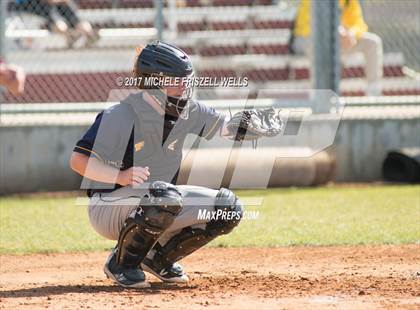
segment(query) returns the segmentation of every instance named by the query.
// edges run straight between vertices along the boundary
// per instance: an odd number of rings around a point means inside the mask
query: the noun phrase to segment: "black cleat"
[[[185,274],[181,265],[175,262],[169,267],[161,269],[155,267],[152,260],[145,258],[141,264],[142,269],[154,275],[164,282],[173,283],[185,283],[189,282],[189,277]]]
[[[104,271],[107,277],[111,279],[118,284],[123,287],[132,288],[146,288],[150,287],[150,283],[145,280],[145,275],[143,271],[139,268],[126,267],[120,266],[116,263],[116,256],[114,249],[108,258],[106,262],[104,267]]]

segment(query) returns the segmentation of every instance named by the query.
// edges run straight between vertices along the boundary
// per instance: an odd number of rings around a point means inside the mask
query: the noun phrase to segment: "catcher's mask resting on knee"
[[[155,98],[165,111],[167,113],[177,117],[188,118],[189,101],[192,97],[193,93],[193,83],[189,82],[194,76],[193,66],[190,58],[184,51],[168,43],[158,41],[149,44],[142,48],[137,49],[138,55],[133,70],[134,76],[141,79],[140,88],[145,89],[159,89],[160,91],[153,94]],[[170,86],[154,85],[145,85],[146,78],[154,78],[154,80],[164,81]]]

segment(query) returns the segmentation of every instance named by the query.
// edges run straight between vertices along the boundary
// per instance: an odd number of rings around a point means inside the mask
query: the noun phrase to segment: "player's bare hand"
[[[347,50],[355,46],[357,42],[355,34],[351,29],[347,29],[341,26],[339,28],[339,33],[340,37],[341,45],[343,49]]]
[[[143,183],[147,180],[150,175],[149,168],[147,167],[142,167],[138,166],[136,167],[132,167],[126,170],[120,172],[117,179],[117,183],[123,186],[134,185],[142,184]]]
[[[25,80],[26,76],[22,68],[14,65],[7,65],[3,63],[0,63],[0,85],[4,86],[14,95],[19,95],[23,93],[25,84]]]

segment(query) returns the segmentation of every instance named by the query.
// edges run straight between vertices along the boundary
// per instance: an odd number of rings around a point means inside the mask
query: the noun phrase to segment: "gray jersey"
[[[215,110],[195,101],[190,102],[189,115],[187,119],[177,118],[167,115],[162,115],[153,107],[143,99],[143,92],[129,96],[120,103],[100,113],[94,123],[77,143],[74,151],[95,157],[105,163],[124,170],[134,166],[149,167],[150,175],[148,181],[152,182],[158,180],[175,183],[182,157],[182,148],[187,134],[194,134],[209,139],[215,135],[222,125],[224,120],[223,116]],[[96,182],[91,182],[88,187],[94,191],[89,191],[90,196],[95,192],[107,192],[117,189],[119,185],[113,185]]]

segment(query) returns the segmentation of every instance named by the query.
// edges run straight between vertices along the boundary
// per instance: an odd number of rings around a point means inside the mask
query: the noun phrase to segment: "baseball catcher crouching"
[[[187,133],[210,139],[217,134],[235,140],[254,140],[264,136],[271,137],[281,133],[282,126],[279,116],[273,109],[240,111],[228,120],[214,109],[192,100],[192,83],[185,83],[182,78],[191,78],[194,73],[190,58],[181,50],[167,43],[157,42],[138,49],[133,72],[140,83],[136,85],[143,91],[130,95],[118,104],[98,114],[95,121],[75,146],[70,161],[70,167],[90,181],[88,193],[90,200],[88,212],[91,223],[97,232],[107,238],[118,241],[103,269],[107,276],[123,287],[148,287],[143,270],[153,274],[163,281],[181,283],[190,280],[178,261],[200,248],[218,236],[230,233],[242,218],[242,206],[236,195],[226,188],[215,190],[197,186],[175,185],[182,157],[182,146]],[[170,78],[174,82],[169,85],[145,85],[144,81],[149,77]],[[231,212],[233,216],[199,218],[199,210],[209,212]],[[205,204],[193,202],[205,200]]]

